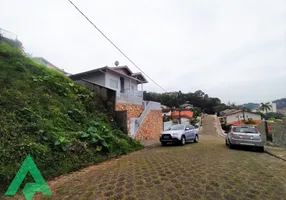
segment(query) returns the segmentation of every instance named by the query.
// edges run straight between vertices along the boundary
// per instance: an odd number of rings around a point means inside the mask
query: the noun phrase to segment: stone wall
[[[163,131],[163,127],[162,112],[161,110],[152,110],[150,111],[149,111],[136,134],[136,139],[140,140],[149,139],[157,139],[159,140],[160,133]]]
[[[127,111],[127,127],[128,135],[130,135],[130,118],[135,118],[140,116],[144,109],[145,108],[141,105],[134,104],[122,103],[116,103],[116,111]]]
[[[268,126],[269,134],[273,135],[272,136],[272,141],[274,144],[282,147],[286,147],[286,118],[285,118],[281,121],[276,120],[274,123],[269,123],[268,121]],[[266,144],[266,138],[265,123],[263,122],[258,125],[258,129],[262,135],[263,139],[265,142]]]

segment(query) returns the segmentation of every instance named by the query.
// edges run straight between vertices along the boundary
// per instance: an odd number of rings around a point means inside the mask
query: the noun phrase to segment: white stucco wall
[[[134,87],[134,91],[135,91],[139,90],[137,88],[137,84],[135,80],[129,79],[125,77],[123,77],[124,79],[124,89],[130,90],[129,89],[131,90],[132,86],[131,88],[132,85]]]
[[[182,124],[189,123],[189,119],[187,118],[182,117],[181,120],[181,122]]]
[[[162,116],[166,115],[167,116],[171,116],[171,111],[170,111],[166,113],[162,113]]]
[[[229,123],[231,123],[235,121],[242,120],[244,119],[243,116],[243,112],[239,112],[241,113],[236,113],[232,115],[228,115],[226,118],[226,122]],[[258,114],[251,113],[247,112],[244,113],[245,117],[246,120],[250,119],[250,118],[254,120],[261,120],[261,116]]]
[[[99,73],[95,73],[88,75],[82,77],[82,78],[92,82],[100,85],[105,86],[105,74],[101,72],[97,72]]]
[[[272,112],[275,112],[276,114],[277,110],[277,104],[276,103],[272,103]]]
[[[134,87],[134,91],[138,91],[138,89],[137,84],[135,80],[131,80],[131,84],[130,88],[132,91],[132,85]]]
[[[128,92],[130,88],[130,91],[133,85],[134,87],[134,91],[138,91],[137,86],[137,85],[136,81],[123,76],[121,76],[115,73],[111,72],[106,72],[105,77],[105,86],[116,90],[116,93],[117,97],[120,97],[120,92],[121,88],[120,77],[124,78],[124,89],[128,91],[125,92]],[[110,83],[110,79],[112,79],[118,81],[118,88],[115,88],[111,87]]]
[[[106,82],[105,86],[113,89],[116,90],[116,96],[119,97],[120,97],[120,78],[117,74],[109,72],[106,72],[105,75],[105,84]],[[118,86],[117,88],[113,88],[110,84],[110,80],[112,79],[118,82]]]

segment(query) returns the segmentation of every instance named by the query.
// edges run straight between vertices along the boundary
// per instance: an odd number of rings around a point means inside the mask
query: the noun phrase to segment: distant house
[[[182,104],[180,107],[184,109],[192,109],[194,107],[190,104]]]
[[[188,109],[182,109],[179,115],[179,110],[174,108],[174,110],[173,110],[170,108],[165,108],[167,109],[162,109],[162,116],[171,116],[174,121],[178,121],[181,116],[181,121],[182,123],[187,122],[191,119],[193,118],[193,112]]]
[[[161,105],[161,108],[164,109],[169,109],[169,107],[164,105]]]
[[[32,59],[36,62],[40,64],[42,64],[48,67],[48,68],[56,70],[66,75],[66,76],[70,76],[70,74],[61,69],[57,67],[47,60],[45,58],[41,57],[32,57]]]
[[[171,116],[171,112],[172,113],[170,108],[164,108],[166,109],[162,109],[162,116]]]
[[[224,116],[228,114],[229,113],[231,113],[236,111],[239,109],[228,109],[224,110],[220,112],[220,116]]]
[[[123,66],[111,67],[106,66],[106,67],[99,68],[92,70],[75,74],[70,76],[70,78],[78,82],[87,80],[87,81],[112,89],[116,91],[116,98],[117,102],[121,102],[134,104],[138,104],[142,105],[143,101],[143,84],[148,83],[147,79],[143,75],[143,74],[139,72],[134,74],[127,66]],[[141,88],[137,87],[141,85]]]
[[[244,113],[242,110],[237,110],[233,109],[233,110],[225,112],[223,113],[225,114],[220,117],[221,122],[227,124],[242,124],[245,117],[245,120],[247,120],[251,119],[255,122],[257,123],[261,122],[261,115],[257,113],[245,111]]]
[[[172,119],[176,121],[177,119],[178,121],[180,117],[181,119],[181,123],[185,123],[190,121],[189,120],[193,118],[193,112],[187,109],[183,109],[179,114],[179,111],[178,110],[172,111],[171,116],[172,114]]]

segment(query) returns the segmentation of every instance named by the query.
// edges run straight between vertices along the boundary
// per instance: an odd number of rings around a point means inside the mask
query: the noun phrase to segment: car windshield
[[[258,132],[255,128],[249,127],[235,127],[233,131],[235,132],[248,133],[258,133]]]
[[[175,125],[170,128],[170,130],[184,130],[185,125],[179,124],[177,125]]]

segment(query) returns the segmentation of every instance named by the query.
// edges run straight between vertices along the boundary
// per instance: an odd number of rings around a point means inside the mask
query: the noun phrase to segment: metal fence
[[[23,45],[22,45],[21,41],[18,40],[18,36],[15,34],[9,31],[5,30],[1,28],[0,29],[0,41],[7,42],[9,44],[14,47],[19,48],[21,49],[22,53],[27,55],[24,51]]]
[[[262,137],[265,143],[267,143],[267,141],[270,141],[276,145],[283,147],[286,147],[286,119],[283,119],[283,121],[267,122],[264,121],[259,124],[258,125],[257,127],[259,131],[262,135]]]

